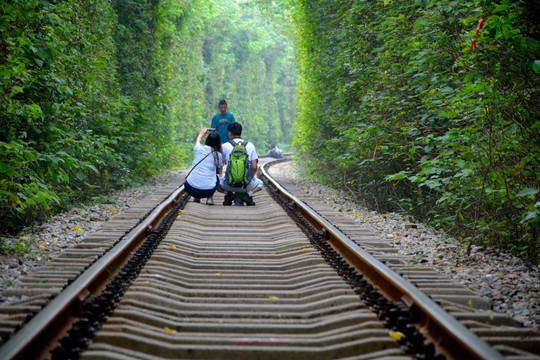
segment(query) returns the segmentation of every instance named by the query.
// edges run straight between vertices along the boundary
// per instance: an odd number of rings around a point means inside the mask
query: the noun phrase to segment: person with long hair
[[[207,198],[206,205],[214,205],[213,196],[219,184],[219,176],[222,172],[223,162],[221,143],[221,138],[217,131],[203,127],[198,135],[194,148],[194,159],[192,163],[192,168],[185,180],[184,186],[187,193],[193,197],[195,202],[200,203],[200,198]],[[204,146],[201,143],[201,139],[207,134]]]

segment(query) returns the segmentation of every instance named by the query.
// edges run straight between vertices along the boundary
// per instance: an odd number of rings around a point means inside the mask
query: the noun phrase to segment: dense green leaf
[[[539,73],[540,71],[540,60],[534,60],[533,65],[533,69],[535,73]]]

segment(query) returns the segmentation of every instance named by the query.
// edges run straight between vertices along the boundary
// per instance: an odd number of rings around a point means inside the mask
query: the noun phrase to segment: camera
[[[206,134],[208,134],[213,131],[215,131],[215,128],[209,128],[206,130]]]

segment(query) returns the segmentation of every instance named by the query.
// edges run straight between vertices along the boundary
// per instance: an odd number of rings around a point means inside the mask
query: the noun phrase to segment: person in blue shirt
[[[234,118],[233,114],[227,111],[228,106],[226,100],[220,100],[218,106],[219,112],[212,118],[211,127],[217,131],[220,136],[222,143],[229,142],[228,132],[227,128],[229,124],[235,122],[235,118]]]

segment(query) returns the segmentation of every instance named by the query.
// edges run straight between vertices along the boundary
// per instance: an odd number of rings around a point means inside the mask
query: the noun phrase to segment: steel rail
[[[130,256],[146,237],[149,230],[157,226],[164,214],[168,212],[184,193],[184,187],[182,186],[171,194],[148,215],[144,220],[125,235],[118,243],[95,262],[50,302],[4,344],[0,348],[0,359],[27,359],[46,356],[48,351],[53,348],[58,341],[77,319],[81,312],[84,300],[89,296],[99,294],[112,276]]]
[[[277,163],[288,161],[288,158],[269,162],[261,167],[260,171],[279,195],[287,201],[317,230],[323,232],[325,240],[367,279],[392,301],[402,301],[409,306],[418,327],[447,357],[454,359],[477,359],[490,360],[505,359],[502,355],[451,316],[426,295],[388,267],[361,248],[338,229],[275,181],[267,172],[268,167]]]

